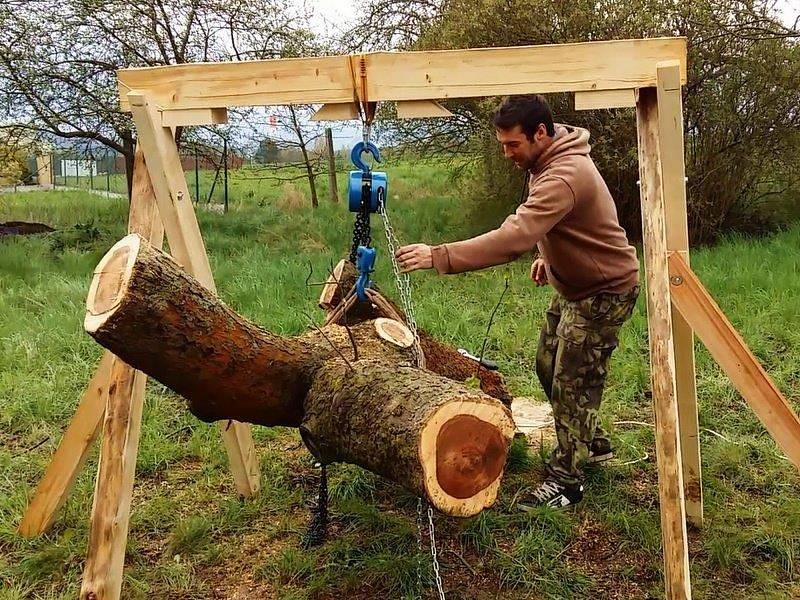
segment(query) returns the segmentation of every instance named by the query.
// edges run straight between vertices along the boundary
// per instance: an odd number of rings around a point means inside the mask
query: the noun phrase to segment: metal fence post
[[[223,154],[224,176],[224,212],[227,213],[228,211],[228,149],[227,138],[223,138]]]

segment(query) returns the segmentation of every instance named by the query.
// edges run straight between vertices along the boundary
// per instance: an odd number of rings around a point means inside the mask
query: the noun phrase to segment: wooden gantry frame
[[[681,89],[686,80],[686,40],[680,37],[556,45],[419,52],[383,52],[355,55],[209,64],[205,63],[123,70],[118,73],[122,108],[132,113],[138,135],[129,228],[160,248],[165,232],[174,258],[207,287],[214,289],[213,278],[174,138],[174,127],[226,122],[228,107],[322,103],[317,119],[351,119],[361,113],[374,114],[375,102],[397,101],[399,114],[406,117],[447,115],[436,99],[532,93],[574,92],[576,109],[636,108],[652,391],[654,407],[666,597],[691,598],[686,521],[702,526],[703,506],[693,343],[696,332],[792,463],[800,468],[800,420],[689,267]],[[103,431],[81,598],[119,598],[146,377],[109,353],[105,353],[21,522],[20,533],[29,537],[47,531],[68,494],[102,425]],[[219,424],[238,492],[247,497],[259,490],[259,471],[249,427],[239,423]]]

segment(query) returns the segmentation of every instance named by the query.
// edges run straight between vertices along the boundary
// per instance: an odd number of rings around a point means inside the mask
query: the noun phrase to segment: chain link
[[[409,273],[402,273],[395,255],[396,250],[399,245],[396,235],[391,225],[385,205],[385,198],[379,196],[378,203],[379,213],[382,219],[387,242],[388,250],[397,289],[400,296],[401,303],[406,319],[407,325],[412,334],[414,341],[414,345],[412,353],[415,365],[420,369],[423,365],[423,357],[411,295],[411,283]]]
[[[406,273],[402,273],[395,256],[398,245],[397,237],[391,225],[385,205],[385,198],[378,196],[378,208],[384,227],[388,249],[397,288],[406,318],[406,322],[414,338],[413,356],[415,365],[420,369],[423,365],[423,357],[412,300],[410,276]],[[445,600],[445,596],[438,559],[435,538],[435,530],[433,516],[433,507],[420,497],[417,504],[418,548],[420,555],[422,551],[423,506],[427,506],[428,528],[430,543],[430,550],[439,600]],[[417,571],[419,588],[421,589],[421,563]]]
[[[417,573],[417,589],[421,591],[422,589],[422,556],[423,552],[422,543],[423,531],[422,533],[423,521],[423,501],[421,497],[418,497],[417,504],[417,534],[418,532],[417,541],[418,550]]]
[[[429,526],[430,546],[435,579],[436,584],[439,597],[440,600],[446,600],[443,587],[438,560],[435,536],[435,530],[433,516],[433,509],[429,503],[427,509],[428,522]]]

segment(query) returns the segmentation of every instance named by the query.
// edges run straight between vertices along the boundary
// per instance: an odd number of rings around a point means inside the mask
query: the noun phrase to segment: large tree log
[[[418,332],[423,353],[426,360],[426,368],[449,379],[464,382],[475,376],[479,379],[481,391],[500,400],[510,408],[513,397],[506,386],[501,374],[479,366],[477,362],[462,355],[453,347],[439,341],[424,330],[420,328]],[[342,301],[344,295],[354,285],[359,274],[354,264],[344,258],[336,266],[330,274],[320,297],[319,304],[321,308],[330,311],[335,311]],[[374,319],[382,314],[379,307],[367,302],[357,302],[346,311],[343,320],[349,324]],[[406,317],[403,310],[390,300],[385,299],[404,322]],[[380,292],[379,286],[373,284],[373,289]]]
[[[443,513],[462,516],[474,514],[494,503],[514,427],[509,409],[496,399],[438,375],[414,367],[408,329],[402,323],[385,319],[364,320],[350,326],[328,325],[292,338],[279,337],[241,317],[185,272],[169,256],[149,246],[141,237],[132,234],[119,242],[102,259],[95,272],[87,301],[86,332],[121,358],[187,398],[192,413],[206,421],[232,419],[265,425],[300,426],[302,437],[313,454],[325,462],[344,461],[359,464],[427,497]]]

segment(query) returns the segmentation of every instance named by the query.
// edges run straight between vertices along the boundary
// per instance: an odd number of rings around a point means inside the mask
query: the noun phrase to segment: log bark
[[[191,412],[204,421],[230,419],[264,425],[299,426],[304,440],[316,457],[324,462],[343,461],[361,465],[425,497],[446,514],[464,516],[476,513],[494,502],[514,428],[509,408],[488,395],[414,366],[410,331],[402,322],[384,318],[360,321],[346,327],[332,323],[292,338],[280,337],[244,319],[184,271],[171,259],[135,234],[126,237],[109,250],[96,269],[87,301],[86,332],[133,367],[146,373],[186,398]]]
[[[481,366],[475,361],[462,355],[453,347],[439,341],[423,329],[418,329],[421,347],[426,360],[425,368],[444,377],[463,382],[474,376],[478,378],[481,390],[487,394],[500,400],[510,408],[513,397],[508,389],[500,372],[489,370]],[[327,311],[334,311],[338,307],[347,291],[355,284],[358,274],[356,266],[344,259],[336,265],[320,295],[319,306]],[[357,302],[345,312],[343,321],[351,324],[384,316],[380,308],[371,303]],[[383,296],[393,310],[405,321],[405,312],[393,302]],[[380,287],[374,284],[372,288],[380,293]]]
[[[507,408],[496,400],[480,392],[434,374],[408,366],[387,365],[384,361],[360,360],[350,369],[341,362],[330,361],[319,369],[304,404],[305,415],[300,430],[307,447],[323,463],[340,461],[356,464],[381,475],[430,500],[440,510],[454,516],[470,516],[493,504],[496,498],[514,425]]]

